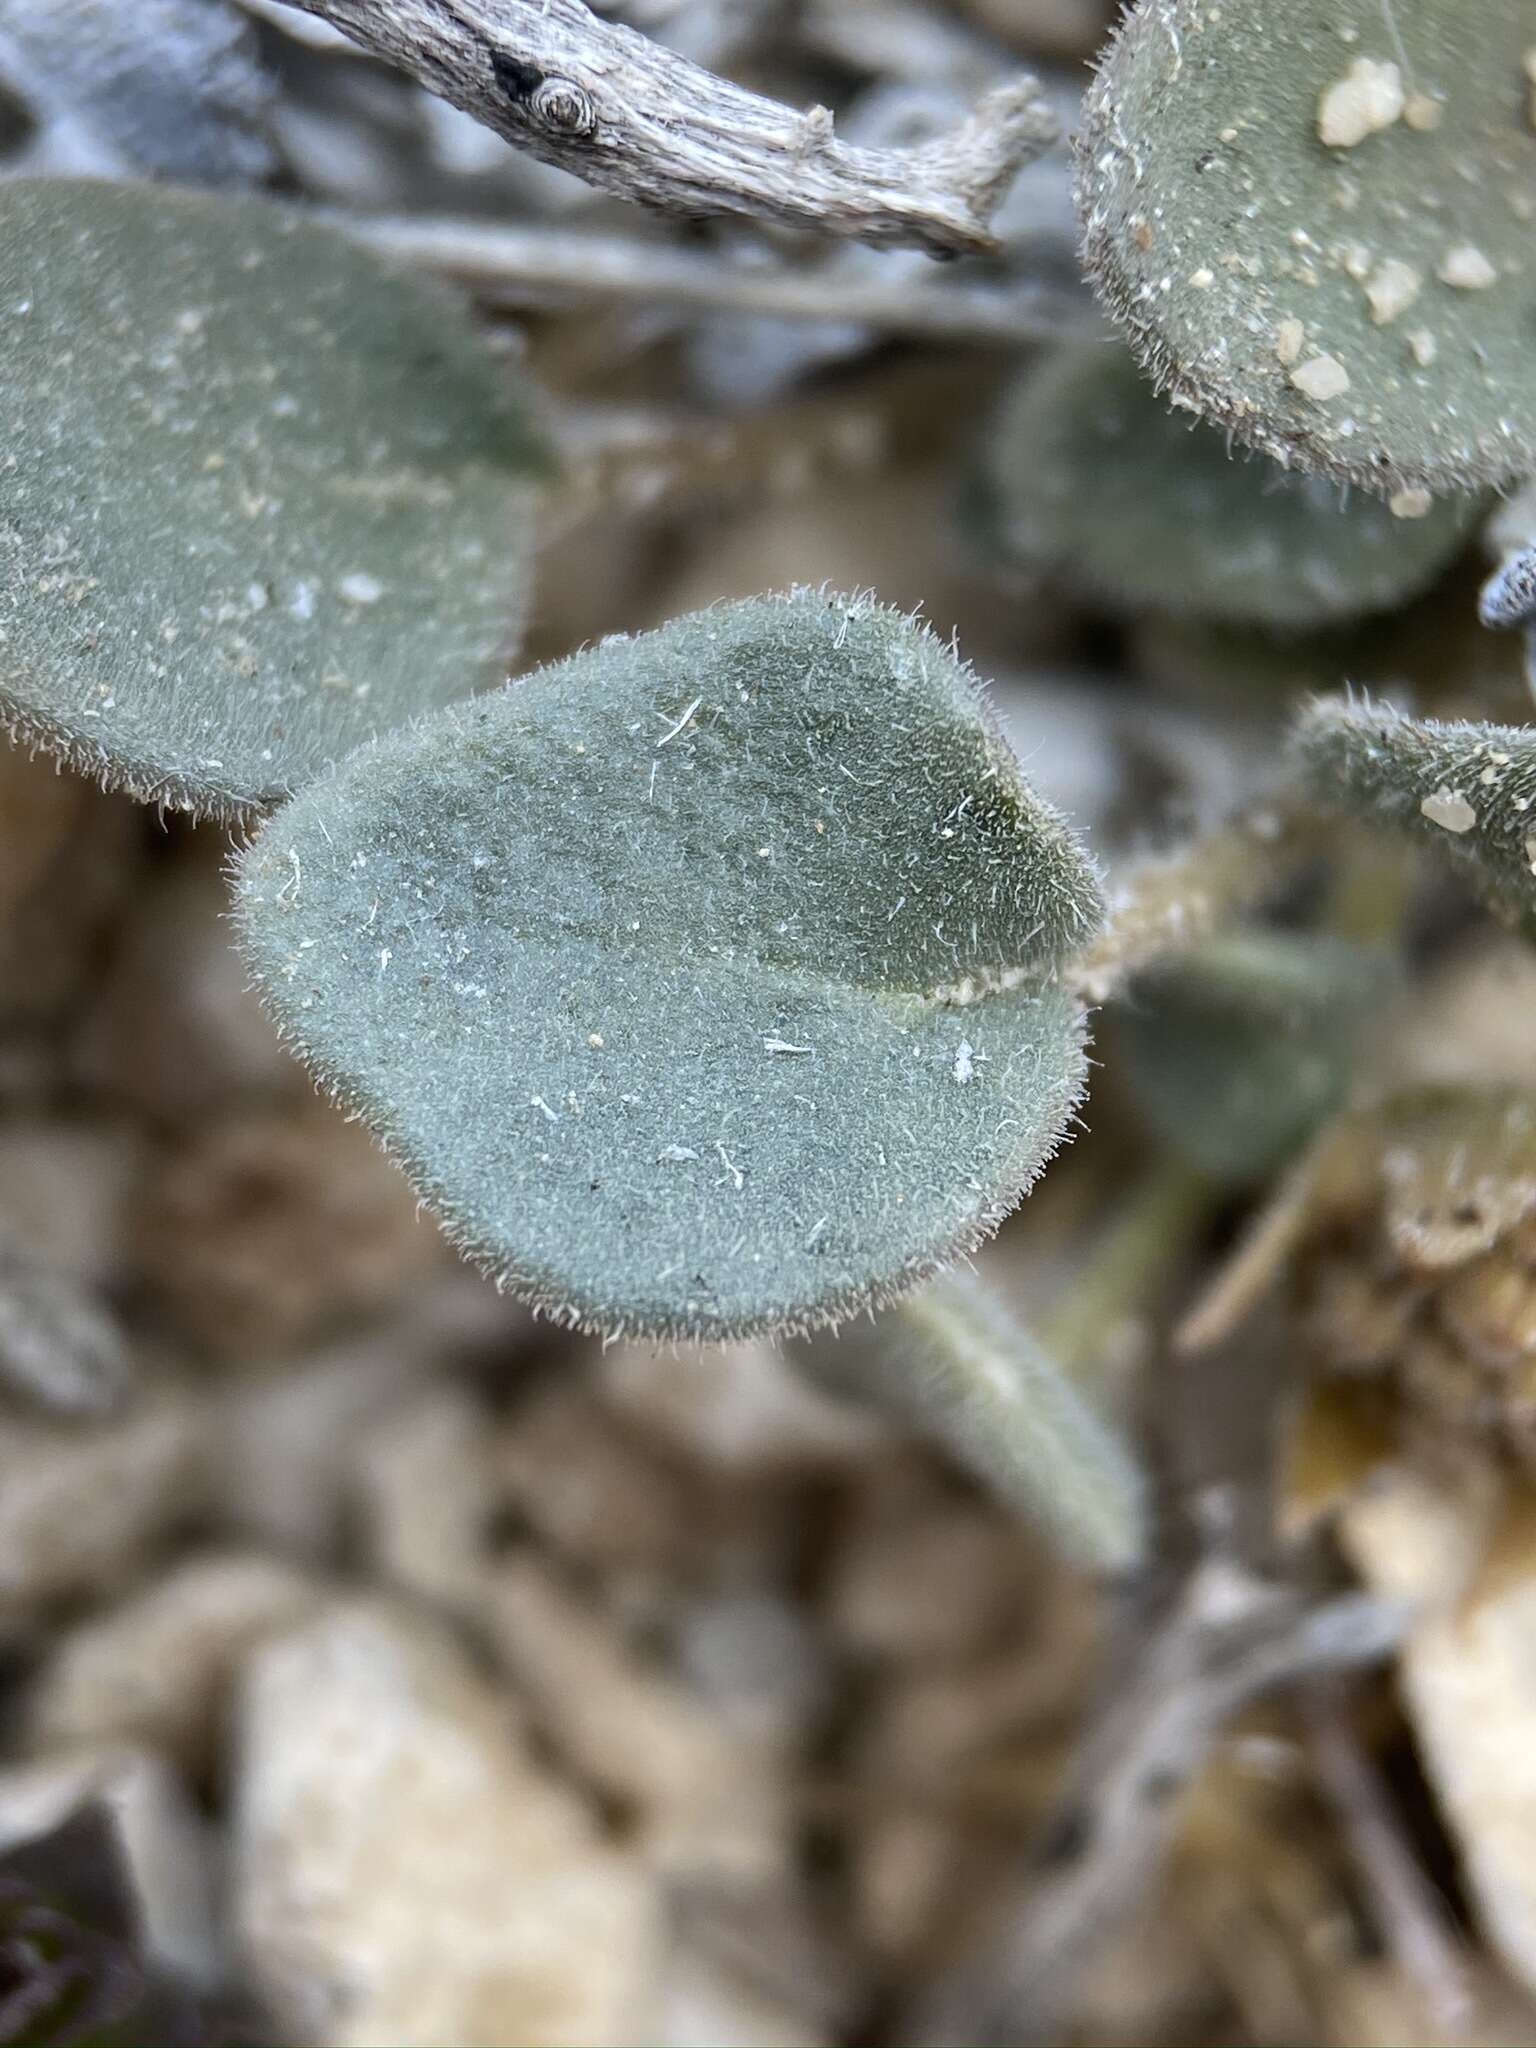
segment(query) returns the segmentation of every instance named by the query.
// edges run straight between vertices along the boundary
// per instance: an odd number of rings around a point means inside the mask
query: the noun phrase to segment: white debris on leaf
[[[1338,358],[1330,354],[1322,354],[1312,358],[1290,372],[1290,383],[1305,396],[1319,402],[1325,402],[1341,395],[1349,388],[1350,380],[1348,372]]]
[[[1414,266],[1395,258],[1388,258],[1379,263],[1364,285],[1373,323],[1377,325],[1389,324],[1413,303],[1422,288],[1422,275]]]
[[[1317,132],[1322,143],[1329,148],[1350,148],[1394,124],[1404,113],[1405,97],[1401,70],[1395,62],[1383,62],[1364,57],[1356,59],[1320,96],[1317,113]]]
[[[1486,255],[1473,244],[1459,244],[1447,250],[1437,274],[1441,282],[1456,289],[1471,290],[1486,289],[1497,281],[1497,271]]]
[[[1421,813],[1429,821],[1455,834],[1462,834],[1474,828],[1478,821],[1476,810],[1461,792],[1453,790],[1447,785],[1443,785],[1423,799],[1420,806]]]
[[[1420,487],[1405,487],[1392,495],[1388,501],[1388,509],[1393,516],[1400,519],[1415,520],[1427,517],[1433,507],[1433,497],[1429,491]]]
[[[1299,318],[1289,317],[1280,321],[1275,331],[1274,352],[1282,366],[1290,367],[1299,360],[1306,332],[1304,323]]]

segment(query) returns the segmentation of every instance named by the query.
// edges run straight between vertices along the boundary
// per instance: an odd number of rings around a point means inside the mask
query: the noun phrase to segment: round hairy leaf
[[[1406,831],[1460,865],[1481,896],[1521,920],[1536,918],[1536,727],[1413,719],[1381,706],[1324,699],[1310,708],[1297,724],[1294,745],[1301,769],[1314,795],[1367,820]]]
[[[1536,126],[1529,112],[1536,24],[1527,0],[1284,0],[1140,0],[1127,17],[1091,92],[1080,150],[1081,206],[1089,267],[1140,358],[1183,402],[1284,461],[1380,489],[1450,488],[1507,481],[1536,461]]]
[[[1124,1009],[1117,1035],[1127,1077],[1153,1132],[1190,1163],[1218,1180],[1240,1184],[1260,1180],[1292,1154],[1343,1100],[1357,1046],[1388,985],[1381,960],[1344,941],[1312,935],[1252,931],[1210,940],[1138,980]]]
[[[1056,1144],[1082,1084],[1081,1014],[1049,974],[1098,923],[1094,876],[1058,816],[1027,790],[959,663],[933,636],[870,602],[800,593],[725,606],[601,646],[363,749],[273,817],[243,858],[237,898],[248,956],[278,1018],[326,1083],[382,1136],[466,1252],[547,1311],[603,1329],[710,1338],[833,1319],[912,1284],[998,1223]]]
[[[223,816],[291,790],[370,735],[497,679],[512,641],[526,569],[529,487],[538,451],[509,378],[450,299],[388,269],[338,235],[264,201],[59,179],[0,183],[0,442],[5,454],[0,526],[0,723],[134,795]]]
[[[1379,499],[1358,493],[1348,498],[1329,480],[1285,474],[1265,459],[1233,456],[1224,437],[1165,404],[1125,352],[1112,347],[1063,350],[1019,380],[988,447],[992,490],[1004,550],[1116,604],[1181,611],[1213,620],[1288,628],[1314,627],[1393,607],[1429,582],[1456,551],[1478,516],[1475,500],[1441,500],[1419,519],[1398,518]]]

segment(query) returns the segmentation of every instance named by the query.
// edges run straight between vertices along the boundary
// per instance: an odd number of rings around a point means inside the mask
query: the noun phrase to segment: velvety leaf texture
[[[1406,831],[1458,864],[1481,895],[1520,920],[1536,916],[1536,728],[1412,719],[1381,706],[1324,700],[1312,706],[1297,724],[1294,746],[1303,774],[1316,796],[1364,818]]]
[[[275,1013],[323,1079],[384,1138],[465,1251],[544,1310],[597,1328],[707,1338],[830,1320],[912,1284],[996,1225],[1055,1146],[1082,1086],[1081,1013],[1049,980],[1057,959],[1096,928],[1101,904],[1094,875],[1057,815],[1028,792],[959,662],[929,633],[868,601],[802,593],[720,607],[584,653],[369,747],[273,817],[243,858],[237,898],[246,949]]]
[[[1284,0],[1142,0],[1130,10],[1089,97],[1079,153],[1081,209],[1089,268],[1141,360],[1182,402],[1286,462],[1377,488],[1453,488],[1507,481],[1536,464],[1536,128],[1530,119],[1528,57],[1536,32],[1528,0]]]
[[[794,1348],[790,1356],[827,1391],[866,1399],[938,1439],[961,1465],[1045,1530],[1067,1557],[1092,1569],[1121,1572],[1141,1561],[1147,1535],[1145,1485],[1130,1452],[1010,1311],[973,1274],[945,1275],[867,1329],[859,1325],[835,1337],[822,1336]]]
[[[1119,1018],[1115,1041],[1127,1082],[1157,1139],[1212,1178],[1241,1185],[1259,1181],[1283,1163],[1342,1102],[1366,1026],[1392,988],[1383,961],[1353,945],[1327,936],[1251,931],[1210,940],[1137,980]]]
[[[6,465],[0,515],[0,724],[138,796],[222,816],[290,791],[372,734],[499,679],[514,638],[526,569],[530,479],[541,461],[514,383],[449,297],[388,270],[344,238],[265,201],[69,180],[0,183],[0,441]]]
[[[1225,437],[1165,403],[1125,351],[1074,347],[1026,373],[1004,408],[987,456],[1002,549],[1116,605],[1186,612],[1215,621],[1295,629],[1329,625],[1393,607],[1425,586],[1456,552],[1478,516],[1475,500],[1441,500],[1422,518],[1397,518],[1380,499],[1361,493],[1348,497],[1330,480],[1286,474],[1266,459],[1233,454]]]

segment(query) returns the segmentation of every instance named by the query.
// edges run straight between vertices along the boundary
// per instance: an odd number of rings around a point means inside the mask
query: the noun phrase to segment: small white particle
[[[1379,263],[1365,284],[1364,288],[1374,325],[1386,325],[1399,316],[1418,297],[1423,282],[1421,273],[1411,265],[1396,258],[1388,258]]]
[[[1442,102],[1423,92],[1416,92],[1406,100],[1403,112],[1404,121],[1409,128],[1417,132],[1431,132],[1439,128],[1444,118],[1444,106]]]
[[[1433,498],[1429,491],[1421,487],[1405,487],[1392,495],[1388,501],[1388,509],[1394,517],[1406,520],[1417,520],[1428,516],[1433,506]]]
[[[1317,133],[1326,147],[1352,148],[1371,135],[1389,127],[1402,116],[1406,100],[1399,65],[1363,57],[1355,60],[1320,96],[1317,111]]]
[[[597,1049],[603,1049],[605,1042],[601,1034],[593,1032],[588,1034],[587,1039],[588,1046]]]
[[[658,1163],[681,1163],[698,1159],[700,1155],[694,1148],[673,1144],[663,1149],[657,1156]]]
[[[1291,370],[1289,382],[1309,398],[1321,402],[1341,396],[1349,388],[1350,380],[1347,370],[1337,357],[1330,354],[1321,354]]]
[[[340,595],[349,602],[361,605],[372,605],[384,594],[384,586],[374,577],[364,572],[352,572],[339,579],[337,589]]]
[[[1429,821],[1454,834],[1462,834],[1474,828],[1478,821],[1475,809],[1462,793],[1443,785],[1432,794],[1423,799],[1420,806],[1422,815]]]
[[[1410,333],[1408,337],[1410,351],[1419,367],[1428,367],[1434,362],[1438,353],[1438,342],[1432,331],[1426,328],[1419,328]]]
[[[1275,331],[1274,352],[1282,366],[1290,367],[1298,361],[1305,341],[1305,325],[1300,319],[1289,317],[1280,321]]]
[[[974,1048],[968,1040],[962,1040],[956,1050],[953,1065],[953,1075],[956,1082],[962,1085],[969,1083],[974,1077]]]
[[[1497,281],[1498,272],[1485,254],[1474,245],[1462,244],[1448,249],[1437,272],[1440,281],[1454,288],[1468,290],[1486,289]]]
[[[781,1055],[809,1055],[815,1052],[813,1046],[796,1044],[775,1036],[765,1036],[762,1041],[764,1050],[770,1054]]]
[[[1189,280],[1191,287],[1203,291],[1209,289],[1215,280],[1214,272],[1206,267],[1201,267],[1191,274]]]

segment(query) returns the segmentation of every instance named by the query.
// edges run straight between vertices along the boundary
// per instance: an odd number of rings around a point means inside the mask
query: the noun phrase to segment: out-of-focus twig
[[[1469,1972],[1444,1906],[1435,1895],[1390,1806],[1381,1779],[1362,1752],[1341,1702],[1331,1688],[1319,1683],[1306,1693],[1310,1757],[1321,1789],[1335,1811],[1383,1943],[1417,1993],[1438,2038],[1454,2041],[1466,2038],[1477,2014]]]
[[[937,2044],[1000,2040],[1028,2044],[1061,2040],[1084,1974],[1133,1914],[1162,1865],[1175,1831],[1179,1792],[1190,1782],[1228,1720],[1254,1698],[1284,1683],[1370,1665],[1391,1653],[1408,1622],[1407,1608],[1361,1593],[1316,1601],[1297,1588],[1278,1585],[1227,1559],[1211,1558],[1194,1568],[1171,1605],[1160,1604],[1145,1616],[1127,1666],[1083,1740],[1069,1793],[1045,1839],[1034,1875],[1007,1929],[990,1931],[976,1953],[913,2014],[903,2015],[901,2037]]]
[[[918,247],[943,256],[993,247],[990,219],[1019,169],[1056,139],[1057,124],[1036,80],[1024,73],[990,90],[952,133],[906,150],[860,148],[839,142],[826,107],[798,111],[723,80],[630,29],[599,20],[581,0],[294,0],[294,4],[327,22],[532,154],[635,201],[685,215],[742,215],[875,243]]]
[[[489,305],[511,308],[607,302],[665,305],[789,320],[849,322],[889,333],[950,342],[1006,345],[1091,335],[1100,331],[1088,297],[1063,285],[1007,283],[945,277],[923,286],[837,265],[799,270],[780,265],[749,269],[718,254],[618,235],[549,227],[408,216],[366,216],[338,213],[327,216],[338,226],[388,257],[439,271],[464,284]]]

